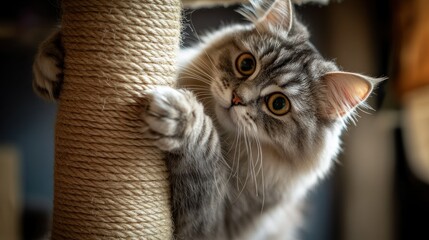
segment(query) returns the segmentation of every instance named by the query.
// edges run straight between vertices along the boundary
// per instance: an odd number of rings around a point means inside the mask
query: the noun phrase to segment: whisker
[[[258,137],[258,130],[255,124],[254,126],[254,137],[257,147],[257,152],[258,150],[257,157],[257,164],[256,164],[257,166],[259,161],[259,167],[256,173],[258,176],[262,169],[262,149],[260,141]]]
[[[180,77],[179,76],[177,80],[195,80],[199,82],[201,82],[207,85],[209,85],[212,83],[209,80],[213,81],[215,79],[212,77],[208,79],[207,80],[205,76],[201,76],[197,74],[199,73],[184,72]],[[201,77],[198,77],[199,76]]]
[[[251,171],[250,172],[252,178],[253,178],[255,186],[255,191],[256,195],[258,195],[257,176],[255,170],[256,167],[255,162],[254,156],[253,147],[255,136],[254,131],[252,131],[253,124],[250,124],[250,126],[245,126],[247,135],[247,148],[248,150],[247,157],[250,167]],[[256,162],[257,164],[257,160],[256,158]],[[258,156],[259,155],[255,156],[258,157]]]
[[[242,138],[241,131],[243,131],[244,130],[240,127],[239,141],[237,147],[238,145],[238,150],[237,155],[236,157],[234,153],[234,157],[235,161],[237,161],[236,171],[235,175],[237,184],[237,189],[239,189],[239,183],[240,177],[239,179],[240,161],[241,151],[241,146]]]
[[[254,133],[258,151],[258,157],[260,160],[260,165],[258,170],[257,171],[257,175],[261,174],[261,184],[262,196],[261,213],[262,215],[263,211],[265,202],[265,183],[263,167],[263,153],[261,144],[259,138],[257,137],[258,133],[258,129],[255,123],[254,127],[255,133]]]
[[[229,177],[228,178],[228,182],[234,174],[235,160],[236,153],[238,148],[238,144],[240,135],[240,128],[238,128],[238,130],[234,140],[234,142],[231,146],[230,150],[227,152],[230,152],[234,147],[234,152],[232,160],[232,167],[231,165],[232,170]]]
[[[194,63],[190,63],[190,66],[184,67],[180,69],[183,73],[193,74],[195,75],[199,75],[204,77],[208,77],[209,78],[213,76],[208,73],[209,72],[213,71],[213,69],[209,68],[204,68]]]
[[[237,199],[240,197],[246,187],[249,177],[249,171],[250,165],[248,165],[246,175],[246,177],[243,184],[242,183],[242,187],[238,194]],[[245,149],[244,149],[248,154],[248,148],[247,135],[246,130],[247,129],[243,128],[243,138],[245,142],[244,141],[245,147],[244,145]],[[246,157],[246,155],[242,155],[242,157]]]
[[[185,70],[187,71],[182,72],[181,76],[178,78],[181,80],[186,79],[184,80],[190,79],[197,80],[205,83],[210,84],[210,81],[208,80],[212,80],[214,79],[211,75],[210,77],[206,76],[202,76],[199,72],[189,70]],[[207,78],[209,79],[206,79]]]
[[[256,196],[258,196],[258,187],[257,178],[255,170],[256,167],[254,160],[253,152],[251,147],[252,143],[251,141],[255,138],[254,133],[251,131],[247,131],[252,134],[252,138],[249,139],[249,151],[250,149],[248,156],[249,154],[248,158],[250,162],[251,170],[251,177],[252,175],[254,180],[255,190]],[[257,162],[257,158],[256,160]],[[257,163],[256,161],[256,165]]]
[[[191,88],[201,90],[208,92],[211,91],[205,87],[200,85],[190,84],[184,84],[183,87],[191,89]]]
[[[184,73],[194,75],[200,75],[198,76],[206,77],[210,79],[214,79],[212,78],[214,77],[205,71],[212,71],[212,69],[204,69],[195,64],[190,64],[192,65],[191,67],[183,68],[182,73]]]
[[[195,28],[193,24],[191,22],[191,26],[190,26],[193,30],[194,31],[196,36],[198,39],[198,41],[202,42],[200,37]],[[204,52],[207,57],[211,63],[214,68],[215,66],[215,65],[205,49],[203,49]]]
[[[198,66],[196,62],[192,62],[188,63],[194,68],[187,68],[185,67],[182,69],[190,71],[195,71],[192,73],[198,73],[203,76],[205,76],[209,78],[214,78],[207,72],[211,72],[215,71],[217,74],[219,70],[217,69],[213,63],[212,62],[212,66],[208,65],[203,61],[198,61]],[[211,61],[210,57],[209,60]],[[195,72],[196,71],[198,72]]]

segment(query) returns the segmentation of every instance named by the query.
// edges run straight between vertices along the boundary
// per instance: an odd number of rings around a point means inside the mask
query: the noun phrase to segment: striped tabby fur
[[[305,193],[327,174],[340,149],[340,135],[347,121],[352,119],[356,107],[361,106],[370,94],[378,80],[361,75],[339,71],[334,63],[323,58],[309,41],[309,35],[305,27],[296,20],[289,0],[278,0],[271,4],[264,5],[254,1],[252,6],[244,7],[241,12],[249,19],[250,24],[225,27],[205,37],[203,41],[192,48],[182,50],[179,61],[180,68],[176,88],[161,87],[145,92],[147,100],[142,112],[142,134],[165,152],[171,174],[173,212],[175,223],[175,237],[179,239],[297,239],[297,228],[302,224],[300,210]],[[267,99],[274,93],[279,93],[287,97],[290,104],[290,110],[284,115],[276,115],[269,109]],[[237,60],[242,53],[250,53],[257,64],[251,76],[245,76],[238,71]],[[48,86],[47,95],[56,96],[53,84],[45,84],[40,78],[40,70],[36,70],[35,86]],[[40,59],[36,59],[36,65],[40,66]],[[42,75],[52,76],[42,71]]]

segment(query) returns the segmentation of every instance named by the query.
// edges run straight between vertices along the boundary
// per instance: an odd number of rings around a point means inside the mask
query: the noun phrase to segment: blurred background
[[[324,6],[310,4],[296,7],[299,16],[309,28],[314,44],[326,58],[335,60],[344,70],[390,79],[381,84],[369,104],[377,111],[361,112],[357,126],[351,126],[344,136],[344,150],[332,173],[310,193],[305,214],[307,223],[301,234],[302,240],[352,240],[429,239],[428,225],[429,207],[429,50],[429,0],[345,0]],[[48,230],[52,208],[53,188],[54,130],[56,107],[54,103],[45,102],[33,94],[31,86],[32,75],[31,66],[38,44],[60,23],[60,3],[53,0],[22,0],[9,3],[0,9],[0,67],[2,75],[0,96],[0,239],[41,239]],[[237,7],[218,7],[212,9],[186,10],[184,14],[186,20],[183,37],[185,47],[197,41],[199,35],[225,24],[244,21],[242,17],[233,10]]]

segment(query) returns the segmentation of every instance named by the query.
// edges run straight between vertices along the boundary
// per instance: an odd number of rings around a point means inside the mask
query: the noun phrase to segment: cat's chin
[[[247,129],[243,120],[242,121],[240,116],[244,114],[243,112],[244,108],[240,106],[228,107],[230,108],[225,108],[220,105],[216,105],[215,112],[216,110],[216,116],[219,123],[223,128],[231,132],[235,132],[239,129],[241,129],[245,128]]]
[[[238,120],[236,116],[235,117],[231,115],[231,109],[228,109],[223,107],[219,105],[216,105],[215,109],[217,121],[224,129],[235,132],[237,129]]]

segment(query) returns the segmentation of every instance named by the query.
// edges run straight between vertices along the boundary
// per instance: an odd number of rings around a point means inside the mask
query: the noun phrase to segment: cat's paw
[[[33,64],[33,88],[36,93],[40,96],[46,99],[51,100],[55,100],[59,97],[63,79],[64,53],[61,42],[61,38],[59,30],[58,30],[53,34],[41,44],[37,53],[35,60]]]
[[[173,151],[178,149],[186,143],[192,132],[192,127],[198,122],[204,114],[203,106],[199,103],[191,92],[184,90],[179,90],[169,87],[158,87],[156,88],[145,92],[146,98],[146,102],[145,107],[141,116],[144,123],[143,130],[143,135],[145,138],[153,140],[155,146],[164,151]]]

